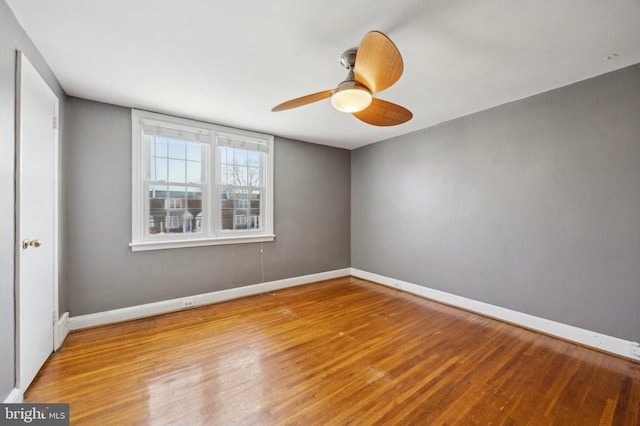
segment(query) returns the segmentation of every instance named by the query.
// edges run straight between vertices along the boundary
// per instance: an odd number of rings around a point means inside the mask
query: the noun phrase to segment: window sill
[[[169,249],[192,247],[196,247],[220,245],[252,243],[274,241],[276,235],[252,235],[248,236],[242,236],[224,237],[200,239],[178,240],[151,241],[139,242],[132,242],[129,245],[133,251],[143,251]]]

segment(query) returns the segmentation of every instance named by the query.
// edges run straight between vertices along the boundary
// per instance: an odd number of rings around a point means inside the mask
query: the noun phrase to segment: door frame
[[[20,274],[21,258],[23,251],[20,232],[21,226],[21,176],[23,168],[21,122],[22,118],[21,103],[22,76],[24,67],[32,67],[55,102],[53,129],[53,225],[53,280],[52,305],[53,309],[51,325],[53,332],[53,338],[51,343],[52,353],[62,342],[57,342],[58,338],[57,326],[59,319],[59,290],[58,286],[59,256],[59,129],[59,98],[22,51],[16,49],[15,107],[15,199],[14,203],[15,207],[15,242],[14,246],[15,260],[14,306],[15,314],[15,387],[23,394],[29,384],[20,383],[21,379],[21,359],[20,334],[22,329],[20,318],[20,300],[21,278]]]

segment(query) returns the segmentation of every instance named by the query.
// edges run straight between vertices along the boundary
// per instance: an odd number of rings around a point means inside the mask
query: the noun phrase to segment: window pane
[[[261,211],[260,190],[253,190],[249,196],[249,202],[250,206],[249,214],[250,218],[249,225],[249,229],[258,230],[262,229],[261,226],[262,220]]]
[[[186,183],[186,169],[185,162],[186,161],[182,160],[168,159],[169,169],[169,181],[177,183]]]
[[[244,186],[260,186],[261,182],[261,173],[260,169],[261,153],[256,151],[237,148],[223,147],[219,147],[221,174],[220,183],[225,185]]]
[[[192,161],[186,161],[187,171],[187,182],[192,183],[202,183],[202,168],[200,162]]]
[[[230,194],[227,190],[223,190],[220,195],[220,224],[222,230],[233,230],[233,220],[234,202],[232,198],[231,200]]]
[[[150,185],[148,194],[149,200],[149,208],[147,234],[152,235],[186,233],[199,233],[203,232],[203,209],[202,199],[203,197],[202,188],[198,187],[167,186],[165,185]]]
[[[174,139],[170,139],[154,136],[150,143],[150,151],[156,153],[156,156],[150,154],[148,179],[152,181],[163,181],[179,183],[185,183],[190,182],[200,184],[205,183],[206,179],[206,170],[203,169],[203,160],[206,153],[207,144],[195,142],[188,142]]]
[[[155,157],[151,156],[147,164],[148,171],[146,177],[146,179],[153,181],[156,181],[156,172],[155,161]]]
[[[167,157],[167,142],[166,138],[165,138],[157,136],[153,137],[154,152],[156,156],[161,157]]]
[[[165,218],[163,232],[168,233],[183,233],[185,226],[185,197],[186,193],[184,187],[169,186],[167,196],[165,200]]]
[[[159,158],[157,157],[151,160],[155,162],[155,179],[151,179],[157,181],[168,181],[167,168],[167,158]]]
[[[149,155],[151,156],[155,156],[155,139],[153,136],[145,134],[143,137],[144,142],[149,148]]]
[[[248,226],[248,229],[255,230],[257,230],[261,229],[261,218],[259,210],[255,215],[253,211],[249,217],[250,219]]]
[[[227,154],[228,148],[226,147],[219,147],[218,150],[219,156],[219,160],[220,164],[226,164],[227,162]]]
[[[228,153],[227,162],[231,164],[237,164],[239,160],[239,159],[236,158],[236,153],[238,150],[234,148],[228,148]]]
[[[150,185],[148,194],[149,206],[148,224],[147,233],[151,235],[163,233],[163,226],[166,214],[165,204],[165,200],[167,192],[167,187],[163,185]]]
[[[247,184],[246,175],[247,177],[246,167],[240,166],[234,163],[233,168],[233,185],[238,186],[242,186],[247,185]]]
[[[251,230],[256,231],[261,229],[262,223],[260,195],[260,190],[249,191],[245,186],[235,187],[231,186],[222,188],[220,195],[220,212],[221,228],[223,231],[244,230]]]
[[[259,167],[260,163],[260,153],[256,151],[248,151],[248,165],[254,167]]]
[[[202,189],[195,187],[187,187],[187,196],[186,203],[188,224],[186,232],[199,233],[203,232],[203,198]]]
[[[191,143],[187,143],[187,160],[196,161],[200,162],[201,160],[202,162],[202,144],[198,143],[194,143],[190,142]]]
[[[186,143],[180,140],[170,139],[169,142],[169,157],[176,159],[186,159]]]
[[[247,171],[248,175],[248,186],[260,186],[260,169],[257,167],[249,167]]]
[[[249,200],[247,199],[238,199],[236,202],[236,209],[248,209],[249,207]]]
[[[260,209],[261,205],[261,197],[260,190],[256,189],[257,190],[252,190],[252,191],[249,197],[250,203],[250,208],[255,209]]]
[[[167,198],[176,198],[185,199],[186,197],[186,188],[183,186],[170,186],[168,187],[169,191],[169,197]]]
[[[231,185],[233,181],[232,168],[232,167],[226,164],[222,164],[221,166],[220,175],[220,184],[225,185]]]

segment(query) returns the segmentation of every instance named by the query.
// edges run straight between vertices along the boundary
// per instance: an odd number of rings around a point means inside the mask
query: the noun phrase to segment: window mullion
[[[219,224],[221,220],[219,208],[220,200],[220,191],[219,186],[220,178],[219,155],[215,140],[216,142],[217,133],[213,131],[210,149],[209,162],[207,168],[210,184],[211,182],[209,193],[210,200],[209,201],[210,212],[208,216],[210,228],[210,236],[215,237],[219,235]]]

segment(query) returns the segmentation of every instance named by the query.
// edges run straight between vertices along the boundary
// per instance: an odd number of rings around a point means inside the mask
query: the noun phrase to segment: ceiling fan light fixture
[[[341,83],[331,97],[331,102],[334,108],[341,112],[352,113],[361,111],[367,108],[372,103],[372,97],[371,93],[364,85],[352,80],[348,80]]]
[[[330,98],[334,108],[341,112],[349,113],[362,122],[376,126],[393,126],[405,123],[413,117],[412,112],[402,106],[371,96],[388,88],[397,82],[403,72],[404,67],[401,55],[398,49],[388,37],[379,31],[370,31],[364,37],[358,47],[347,50],[340,56],[340,62],[348,71],[347,78],[334,89],[326,90],[286,101],[272,108],[274,112],[287,110]]]

